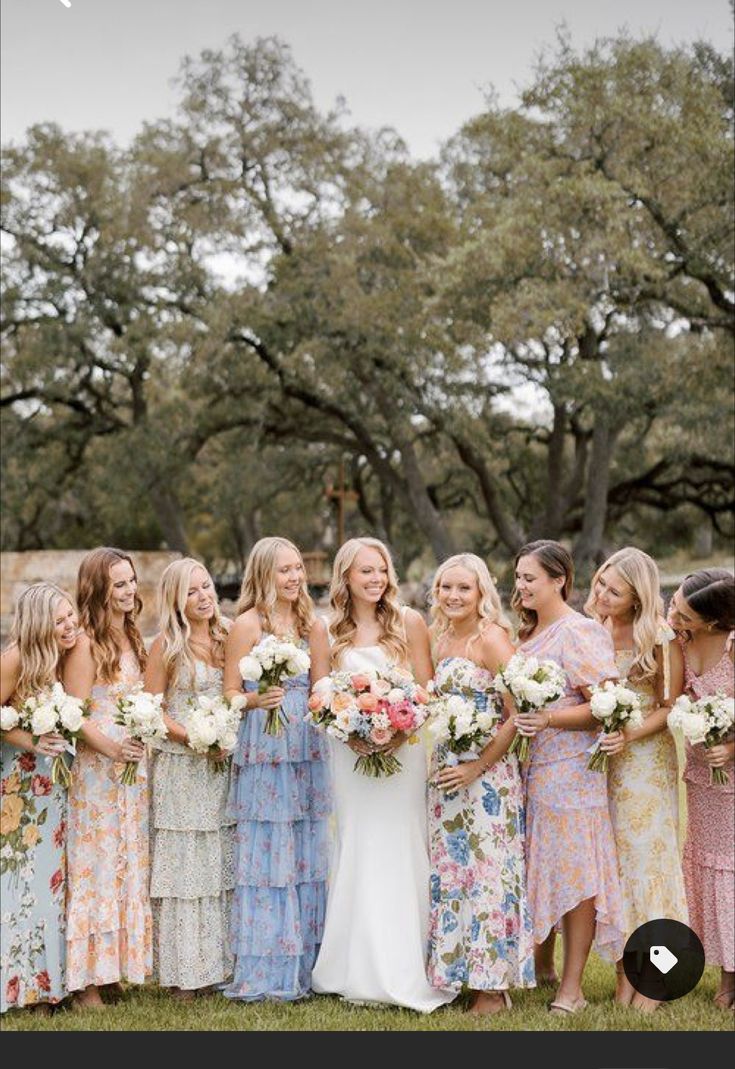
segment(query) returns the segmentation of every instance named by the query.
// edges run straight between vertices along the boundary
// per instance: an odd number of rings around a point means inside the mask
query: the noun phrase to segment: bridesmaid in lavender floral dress
[[[573,582],[573,565],[570,555],[558,542],[538,541],[525,546],[516,557],[516,587],[512,603],[521,619],[521,652],[558,663],[568,678],[563,698],[534,714],[517,714],[514,719],[522,733],[532,736],[531,753],[525,770],[527,793],[527,873],[530,905],[536,942],[546,944],[536,955],[537,974],[551,978],[553,971],[553,933],[558,927],[564,934],[563,974],[550,1011],[568,1015],[586,1007],[580,982],[593,940],[598,953],[614,962],[621,957],[625,940],[623,908],[614,838],[608,810],[606,776],[587,769],[588,751],[597,735],[589,707],[590,686],[618,676],[612,641],[602,625],[577,613],[566,604]]]
[[[707,963],[721,966],[720,986],[714,1001],[724,1010],[735,1006],[735,791],[735,743],[731,736],[728,741],[708,749],[701,745],[686,745],[686,766],[684,774],[687,793],[688,822],[683,861],[690,924],[703,943]],[[693,699],[718,694],[732,698],[735,692],[733,673],[733,645],[735,622],[735,577],[725,569],[705,569],[688,576],[673,596],[670,608],[670,622],[682,638],[685,666],[685,692]],[[726,785],[713,785],[710,781],[712,768],[723,768],[730,779]]]

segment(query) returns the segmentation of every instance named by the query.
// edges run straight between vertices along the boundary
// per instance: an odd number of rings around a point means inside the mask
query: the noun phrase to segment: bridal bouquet
[[[327,733],[344,742],[356,738],[379,747],[388,743],[400,732],[411,736],[427,718],[429,693],[416,682],[410,674],[396,668],[379,671],[349,672],[337,671],[317,682],[309,699],[306,721],[325,729]],[[392,754],[376,752],[359,756],[354,767],[357,772],[374,777],[389,776],[401,770],[401,762]]]
[[[50,688],[28,698],[17,713],[11,706],[2,707],[2,731],[19,726],[31,733],[35,745],[41,736],[50,733],[60,734],[66,741],[66,750],[75,755],[75,742],[90,711],[90,702],[67,694],[58,681]],[[51,770],[51,781],[68,789],[72,782],[72,774],[62,755],[57,755],[53,760]]]
[[[168,733],[164,719],[162,707],[163,695],[150,693],[142,690],[142,684],[138,684],[135,689],[118,698],[117,703],[118,713],[114,722],[124,727],[132,738],[142,742],[147,742],[157,738],[166,738]],[[128,786],[136,785],[137,779],[137,761],[128,761],[125,766],[121,779],[122,783]]]
[[[566,678],[562,668],[552,660],[539,661],[536,657],[516,653],[496,675],[494,681],[495,688],[501,693],[509,693],[513,699],[518,711],[522,713],[532,713],[559,699],[564,693]],[[530,737],[516,733],[507,752],[516,754],[522,763],[527,760],[530,749]]]
[[[188,736],[188,745],[194,752],[202,754],[215,754],[221,750],[231,751],[235,748],[241,712],[245,699],[245,695],[239,695],[230,700],[220,696],[214,697],[200,695],[191,703],[192,707],[185,724]],[[217,771],[224,771],[226,758],[214,761],[214,766]]]
[[[308,672],[310,665],[309,653],[295,643],[269,634],[255,645],[250,652],[239,661],[239,670],[243,681],[258,682],[258,692],[263,693],[273,686],[280,686],[285,678],[297,676]],[[277,736],[281,734],[283,725],[288,724],[288,718],[281,706],[267,711],[264,729],[267,734]]]
[[[434,678],[429,685],[430,694],[428,731],[436,743],[445,746],[448,752],[446,763],[455,766],[460,759],[472,759],[485,744],[494,724],[501,718],[502,713],[493,684],[493,674],[484,669],[451,659],[440,664]]]
[[[644,699],[628,685],[628,681],[625,679],[617,681],[608,681],[591,687],[590,712],[602,725],[602,734],[612,734],[624,726],[639,727],[643,722]],[[594,771],[607,772],[610,756],[600,748],[600,737],[595,743],[587,768]]]
[[[735,700],[718,693],[693,701],[685,695],[681,695],[676,701],[666,720],[670,729],[679,728],[687,740],[692,744],[704,744],[705,748],[710,748],[724,741],[732,729],[735,716]],[[710,784],[715,785],[727,785],[729,781],[728,773],[722,768],[711,768],[710,773]]]

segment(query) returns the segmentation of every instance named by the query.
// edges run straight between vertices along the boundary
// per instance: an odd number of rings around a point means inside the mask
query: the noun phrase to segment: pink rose
[[[368,691],[359,695],[357,699],[358,708],[363,711],[371,713],[376,711],[378,707],[378,698],[372,693]]]
[[[372,681],[370,689],[372,693],[380,698],[384,698],[388,694],[391,689],[391,685],[388,681],[381,679],[377,679]]]
[[[318,693],[312,693],[308,700],[308,707],[311,712],[318,712],[322,710],[325,704],[323,696]]]
[[[31,791],[36,796],[43,796],[51,794],[52,786],[51,781],[49,777],[36,774],[32,777],[31,784]]]
[[[389,706],[387,711],[391,724],[396,731],[410,731],[414,726],[414,711],[410,702],[405,700]]]
[[[355,691],[359,692],[366,690],[370,687],[371,681],[370,677],[365,674],[355,673],[357,674],[352,675],[350,679],[351,685]]]
[[[391,740],[393,733],[389,728],[374,728],[370,734],[370,738],[373,743],[378,746],[381,746],[387,743]]]

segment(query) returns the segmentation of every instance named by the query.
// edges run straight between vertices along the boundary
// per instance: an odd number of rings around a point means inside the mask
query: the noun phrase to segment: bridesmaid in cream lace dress
[[[80,565],[76,598],[83,630],[67,660],[63,678],[66,691],[78,697],[92,699],[91,716],[83,728],[69,793],[67,956],[67,985],[79,1007],[103,1008],[100,986],[118,994],[120,979],[142,984],[151,971],[151,915],[148,894],[148,786],[144,745],[134,740],[115,722],[117,698],[141,683],[147,654],[135,620],[142,606],[137,594],[137,579],[131,558],[121,550],[101,547],[87,554]],[[137,783],[131,787],[121,784],[122,763],[138,761]]]
[[[188,1001],[198,991],[224,983],[233,972],[227,932],[234,879],[233,866],[233,820],[226,812],[231,776],[231,755],[222,751],[213,758],[190,750],[185,722],[198,696],[220,697],[222,693],[225,642],[230,624],[220,614],[215,588],[209,573],[193,558],[172,561],[160,580],[160,633],[152,644],[145,679],[145,690],[165,694],[164,714],[169,731],[168,739],[155,741],[151,775],[151,899],[153,912],[154,978],[177,998]]]
[[[675,743],[666,726],[667,713],[683,688],[683,659],[672,629],[664,622],[657,564],[645,553],[630,546],[612,555],[594,575],[586,610],[606,628],[614,641],[616,663],[621,677],[646,700],[644,725],[605,735],[600,746],[611,755],[608,778],[608,796],[617,852],[627,938],[640,925],[661,917],[687,924],[688,916],[678,842],[678,766]],[[616,1002],[650,1012],[660,1004],[635,991],[627,980],[620,960],[617,964]]]

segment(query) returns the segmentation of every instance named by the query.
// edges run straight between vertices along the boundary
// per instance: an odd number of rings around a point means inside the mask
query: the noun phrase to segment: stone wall
[[[74,596],[79,565],[88,550],[45,550],[47,551],[6,552],[0,553],[0,632],[4,643],[9,632],[14,605],[18,597],[27,586],[37,581],[51,581]],[[179,557],[179,553],[163,551],[132,551],[130,555],[134,561],[139,583],[138,591],[143,602],[143,610],[140,624],[143,635],[149,637],[156,631],[156,589],[161,574],[168,564]]]

